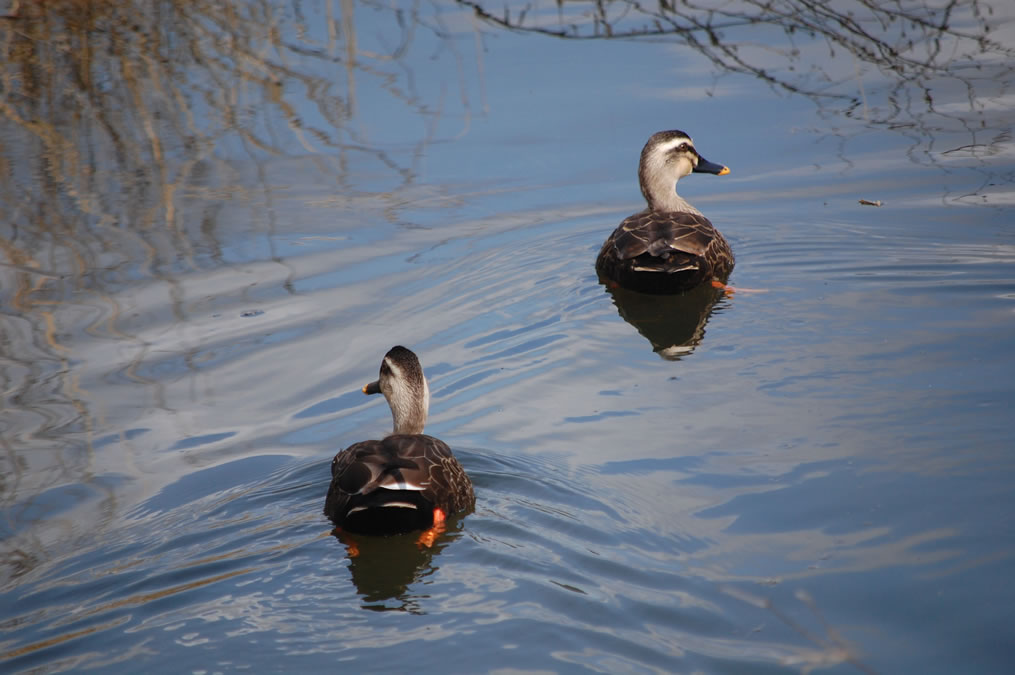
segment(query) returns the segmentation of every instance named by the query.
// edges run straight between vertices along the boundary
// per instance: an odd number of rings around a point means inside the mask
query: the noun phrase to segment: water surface
[[[5,671],[204,672],[317,670],[495,672],[1002,672],[1012,660],[1013,484],[1012,431],[1014,270],[1011,110],[1013,15],[1003,2],[956,4],[943,34],[877,13],[829,27],[800,7],[779,19],[746,2],[740,24],[720,14],[721,41],[679,32],[680,13],[650,15],[632,5],[533,7],[444,3],[388,6],[348,2],[324,8],[156,4],[153,8],[24,6],[0,25],[8,61],[3,70],[2,380],[0,659]],[[321,513],[334,451],[389,430],[385,403],[358,392],[395,342],[418,352],[432,384],[430,433],[449,441],[476,484],[477,508],[426,550],[411,536],[364,540],[353,558]],[[592,267],[603,238],[639,205],[635,162],[646,137],[664,127],[690,131],[703,155],[733,168],[729,177],[690,176],[679,189],[726,233],[738,258],[730,283],[743,290],[652,300],[607,292]]]

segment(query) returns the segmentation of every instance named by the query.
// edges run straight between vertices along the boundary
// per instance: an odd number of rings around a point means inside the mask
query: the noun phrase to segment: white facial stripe
[[[659,145],[656,151],[664,155],[668,153],[682,144],[686,143],[693,148],[693,141],[685,137],[677,137]]]
[[[385,362],[390,370],[393,377],[397,379],[402,379],[402,372],[400,367],[388,357],[385,357]]]

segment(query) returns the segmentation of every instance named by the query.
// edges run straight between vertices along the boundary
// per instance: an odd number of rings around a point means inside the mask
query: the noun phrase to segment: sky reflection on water
[[[384,7],[352,2],[259,15],[262,6],[226,6],[30,4],[0,23],[5,54],[0,152],[4,398],[0,491],[0,662],[13,671],[317,670],[336,665],[367,670],[686,672],[1000,672],[1010,661],[1011,492],[1012,298],[1010,83],[1015,17],[1005,3],[959,3],[950,14],[949,30],[973,35],[990,23],[989,42],[943,36],[953,58],[922,66],[866,57],[800,32],[791,53],[780,21],[729,27],[701,55],[679,31],[648,39],[573,39],[541,35],[533,26],[586,35],[645,26],[644,9],[614,2],[597,18],[583,2],[535,7],[508,32],[467,3]],[[395,341],[412,346],[423,358],[434,396],[428,432],[449,440],[476,483],[478,506],[429,551],[399,539],[369,542],[354,560],[320,513],[335,449],[388,430],[388,409],[358,392]],[[603,238],[638,205],[636,154],[649,133],[673,126],[690,132],[705,155],[732,168],[723,179],[689,178],[680,190],[726,233],[738,257],[731,283],[767,291],[702,302],[672,361],[637,312],[598,285],[592,263]],[[741,57],[811,96],[724,71],[707,54],[741,44]],[[787,3],[798,21],[808,18],[806,3]]]

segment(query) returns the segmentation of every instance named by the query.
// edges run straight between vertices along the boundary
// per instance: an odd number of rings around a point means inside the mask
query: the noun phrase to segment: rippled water
[[[392,89],[360,82],[359,132],[384,151],[358,161],[331,150],[252,159],[228,150],[179,185],[175,228],[124,229],[95,217],[108,249],[74,256],[56,231],[23,259],[15,210],[5,236],[2,581],[0,660],[5,671],[258,672],[325,670],[491,672],[1004,672],[1012,658],[1013,454],[1015,248],[1009,122],[988,116],[993,154],[974,153],[963,126],[933,128],[934,144],[857,118],[827,121],[811,105],[744,76],[690,101],[689,88],[714,86],[704,60],[675,61],[673,45],[636,42],[576,43],[486,29],[476,33],[446,6],[458,53],[476,57],[463,76],[470,102],[458,135],[416,147],[403,141],[402,115],[382,104]],[[417,547],[414,535],[362,541],[352,557],[321,514],[333,452],[391,427],[385,402],[359,393],[395,342],[417,351],[432,385],[430,433],[449,442],[476,484],[477,511],[454,521],[431,549]],[[593,260],[609,229],[639,206],[634,164],[645,137],[665,126],[687,129],[705,156],[733,167],[730,177],[689,177],[680,190],[725,232],[737,254],[732,296],[707,289],[675,299],[649,299],[607,291],[596,281]],[[454,58],[438,49],[433,66],[412,61],[421,79],[455,84]]]

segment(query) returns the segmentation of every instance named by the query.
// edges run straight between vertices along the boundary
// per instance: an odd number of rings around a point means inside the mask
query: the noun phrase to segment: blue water
[[[92,17],[108,34],[56,9],[0,24],[7,45],[36,45],[16,63],[52,86],[31,92],[13,85],[0,131],[3,212],[0,503],[0,659],[4,672],[260,672],[342,670],[373,672],[1005,672],[1015,655],[1011,632],[1015,543],[1013,439],[1015,282],[1009,88],[1014,79],[1000,49],[953,58],[951,70],[921,74],[932,95],[891,71],[794,36],[804,60],[791,72],[777,58],[791,38],[750,25],[725,29],[724,44],[767,45],[751,59],[803,86],[823,67],[832,101],[788,91],[747,74],[726,73],[673,34],[650,40],[563,39],[478,21],[468,5],[283,8],[267,18],[240,4],[234,16],[172,6]],[[362,540],[354,556],[321,514],[335,451],[391,429],[385,403],[359,392],[396,342],[417,351],[431,383],[429,433],[448,441],[476,484],[476,512],[453,520],[431,549],[412,536]],[[641,208],[635,164],[645,138],[665,127],[688,130],[704,157],[731,166],[730,176],[689,176],[679,190],[726,234],[737,256],[730,295],[711,291],[649,301],[607,292],[592,267],[601,242],[623,217]],[[35,28],[97,45],[93,88],[83,87]],[[139,60],[140,100],[108,42],[113,34],[143,55],[148,34],[165,37],[165,59]],[[991,37],[1015,45],[1011,10],[992,2]],[[78,92],[79,116],[62,113],[58,91]],[[977,20],[961,4],[954,25],[973,32]],[[555,25],[556,9],[533,8],[528,17]],[[637,26],[638,13],[610,19]]]

